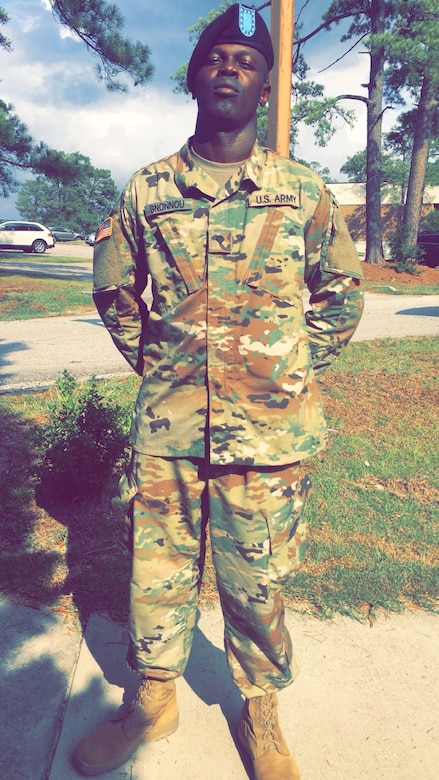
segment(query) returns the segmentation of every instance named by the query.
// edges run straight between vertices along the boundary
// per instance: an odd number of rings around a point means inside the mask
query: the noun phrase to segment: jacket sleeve
[[[305,281],[310,293],[310,310],[305,313],[314,371],[317,375],[327,368],[347,344],[353,335],[361,317],[364,303],[361,282],[363,276],[359,259],[355,247],[335,198],[328,190],[324,188],[306,232],[306,258]]]
[[[138,238],[135,220],[131,215],[122,196],[109,218],[102,223],[97,232],[93,261],[93,298],[98,311],[116,346],[131,366],[141,376],[143,371],[142,340],[148,316],[148,309],[141,296],[145,289],[147,281],[145,252],[142,243]]]

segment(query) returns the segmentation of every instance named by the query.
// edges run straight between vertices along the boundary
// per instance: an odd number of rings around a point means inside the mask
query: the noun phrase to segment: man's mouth
[[[224,81],[222,82],[218,82],[214,85],[213,90],[214,94],[227,95],[235,95],[239,93],[239,90],[236,85],[228,81]]]

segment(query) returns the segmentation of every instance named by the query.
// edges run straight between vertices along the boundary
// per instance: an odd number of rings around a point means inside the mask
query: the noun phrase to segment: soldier
[[[129,662],[142,678],[137,698],[124,714],[98,728],[75,748],[74,763],[82,774],[95,776],[123,765],[141,743],[169,736],[179,725],[175,683],[186,667],[195,621],[205,527],[209,520],[212,550],[225,626],[225,649],[232,677],[245,699],[238,726],[238,741],[252,759],[256,780],[299,778],[298,769],[282,735],[277,718],[277,692],[294,681],[295,669],[291,640],[284,622],[281,587],[303,560],[308,536],[303,512],[311,483],[301,462],[325,447],[326,429],[316,377],[335,359],[354,333],[362,311],[361,266],[334,197],[316,174],[301,164],[261,147],[256,140],[256,110],[269,96],[268,74],[273,65],[272,43],[264,21],[257,11],[235,3],[204,30],[193,52],[187,74],[188,87],[199,105],[195,133],[178,153],[141,169],[131,178],[116,208],[97,233],[94,258],[94,302],[116,345],[142,379],[132,419],[132,461],[121,483],[121,497],[128,501],[133,553]],[[311,310],[304,313],[302,301],[304,286],[309,289]],[[149,311],[142,297],[149,280],[153,296]]]

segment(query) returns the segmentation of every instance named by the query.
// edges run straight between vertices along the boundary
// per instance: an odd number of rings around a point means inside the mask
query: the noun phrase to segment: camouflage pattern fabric
[[[316,377],[332,362],[353,335],[362,312],[361,271],[359,260],[334,197],[316,174],[293,160],[285,159],[256,144],[250,157],[222,188],[202,169],[196,166],[187,145],[170,157],[146,167],[133,176],[112,215],[104,223],[94,250],[94,294],[96,305],[119,350],[143,378],[134,413],[131,437],[135,451],[168,457],[206,457],[211,464],[260,466],[289,464],[310,457],[326,446],[326,429]],[[311,293],[311,311],[304,312],[302,296],[305,285]],[[143,297],[149,281],[153,301],[149,308]]]
[[[200,549],[209,518],[211,542],[225,624],[225,647],[233,678],[246,697],[274,691],[290,683],[296,673],[290,638],[285,628],[280,587],[300,564],[306,551],[307,531],[303,511],[310,484],[299,462],[321,450],[326,444],[326,428],[316,378],[346,346],[358,323],[363,307],[360,263],[334,197],[315,173],[256,144],[250,157],[222,187],[193,161],[188,144],[173,156],[146,167],[133,176],[114,211],[99,228],[94,254],[94,299],[117,347],[142,378],[132,424],[133,461],[121,483],[121,498],[130,503],[133,561],[131,592],[131,663],[140,673],[163,680],[182,674],[190,650],[198,597]],[[303,311],[303,288],[309,288],[311,311]]]
[[[291,683],[296,672],[290,636],[285,626],[281,590],[282,585],[303,560],[307,543],[307,527],[304,517],[304,507],[310,491],[310,481],[300,464],[280,468],[250,469],[243,467],[207,466],[204,460],[167,459],[133,452],[131,465],[121,483],[121,496],[131,501],[129,517],[133,537],[133,570],[131,586],[130,664],[145,676],[163,680],[182,675],[190,652],[198,598],[200,550],[208,517],[214,563],[225,624],[225,648],[230,669],[235,683],[247,698],[274,691]]]

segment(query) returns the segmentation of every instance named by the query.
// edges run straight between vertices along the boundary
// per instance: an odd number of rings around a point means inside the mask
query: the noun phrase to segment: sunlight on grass
[[[19,275],[0,273],[0,321],[26,320],[34,318],[47,317],[74,314],[95,310],[92,295],[91,281],[83,281],[71,279],[67,280],[40,277],[36,278],[23,277]]]

